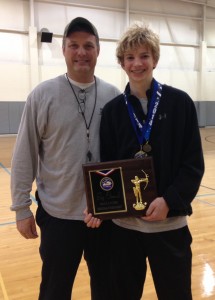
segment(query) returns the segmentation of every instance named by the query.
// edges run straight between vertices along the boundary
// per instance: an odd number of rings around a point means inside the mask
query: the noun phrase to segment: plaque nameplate
[[[153,164],[153,161],[151,157],[145,157],[147,158],[121,160],[105,162],[83,164],[83,172],[85,184],[87,202],[88,212],[92,214],[95,217],[102,219],[110,219],[131,216],[144,216],[148,207],[153,200],[157,197],[156,186]]]

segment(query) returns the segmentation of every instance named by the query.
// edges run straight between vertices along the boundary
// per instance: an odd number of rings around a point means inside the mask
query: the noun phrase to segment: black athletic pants
[[[109,289],[109,275],[108,271],[109,267],[108,247],[110,247],[109,234],[111,229],[112,223],[108,221],[103,222],[99,229],[95,229],[87,228],[86,224],[82,221],[66,220],[55,218],[46,213],[38,200],[38,207],[36,215],[36,220],[41,232],[40,254],[42,261],[42,278],[40,288],[39,300],[71,300],[72,289],[77,270],[83,254],[87,263],[90,275],[91,295],[91,300],[110,300]]]
[[[191,267],[192,259],[191,246],[192,238],[187,226],[179,229],[166,232],[154,233],[143,233],[136,231],[123,228],[113,224],[112,238],[111,281],[111,300],[140,300],[142,296],[146,273],[147,264],[145,259],[148,259],[158,299],[161,300],[192,300],[191,285]]]

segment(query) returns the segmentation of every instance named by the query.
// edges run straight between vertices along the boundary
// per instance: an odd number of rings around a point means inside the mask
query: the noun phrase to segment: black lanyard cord
[[[97,85],[96,78],[94,75],[95,85],[95,99],[92,113],[88,125],[87,122],[84,111],[81,106],[79,102],[78,98],[70,81],[66,72],[66,77],[69,84],[72,90],[79,107],[81,112],[81,114],[83,118],[85,123],[87,136],[88,141],[88,145],[89,147],[90,137],[90,128],[93,117],[95,110],[97,99]],[[92,155],[89,149],[87,155],[87,156],[90,162]]]

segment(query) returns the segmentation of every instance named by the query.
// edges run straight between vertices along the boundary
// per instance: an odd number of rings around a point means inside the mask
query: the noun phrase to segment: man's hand
[[[84,219],[85,224],[86,222],[87,227],[96,228],[97,228],[101,225],[102,221],[100,219],[93,217],[91,213],[88,213],[87,207],[84,211],[85,218]]]
[[[153,200],[148,209],[145,217],[142,217],[143,220],[148,221],[160,221],[166,219],[167,215],[169,211],[169,209],[165,200],[163,197],[159,197],[154,200]]]
[[[35,221],[34,216],[32,216],[28,218],[22,220],[16,221],[17,226],[17,230],[19,231],[21,235],[27,239],[34,239],[38,237],[37,231],[36,229],[36,225]]]

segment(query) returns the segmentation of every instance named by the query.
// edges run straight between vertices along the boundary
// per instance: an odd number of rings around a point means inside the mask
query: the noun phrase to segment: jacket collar
[[[124,91],[129,98],[130,100],[135,99],[137,99],[135,96],[130,94],[130,85],[128,82],[125,88],[125,91]],[[153,88],[154,78],[153,78],[151,83],[150,90],[149,88],[146,92],[147,98],[150,102],[151,96],[152,98]]]

